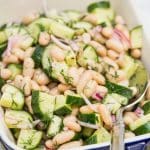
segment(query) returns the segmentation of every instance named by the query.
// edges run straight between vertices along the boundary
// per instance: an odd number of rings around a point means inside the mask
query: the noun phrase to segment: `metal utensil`
[[[145,95],[149,85],[148,78],[149,75],[147,75],[147,81],[145,85],[145,88],[143,89],[143,93],[135,99],[131,101],[130,102],[129,104],[119,109],[119,111],[117,113],[116,117],[116,121],[113,126],[112,138],[111,145],[110,149],[113,150],[124,150],[124,128],[123,113],[125,110],[131,108],[142,100]]]

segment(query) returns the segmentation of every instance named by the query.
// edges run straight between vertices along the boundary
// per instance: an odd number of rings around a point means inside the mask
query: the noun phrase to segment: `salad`
[[[4,117],[7,127],[11,130],[18,147],[27,150],[65,150],[85,145],[101,143],[110,141],[112,128],[113,124],[116,120],[116,113],[123,105],[127,105],[129,101],[136,97],[143,92],[147,79],[147,73],[141,61],[142,37],[142,26],[137,26],[132,29],[128,29],[124,19],[115,12],[108,1],[100,1],[89,5],[86,12],[80,12],[76,10],[67,10],[60,12],[53,10],[48,11],[46,14],[34,13],[25,16],[20,23],[7,23],[0,27],[0,86],[1,90],[0,105],[4,110]],[[150,87],[145,97],[139,105],[124,113],[125,131],[125,137],[128,138],[143,134],[150,133]]]

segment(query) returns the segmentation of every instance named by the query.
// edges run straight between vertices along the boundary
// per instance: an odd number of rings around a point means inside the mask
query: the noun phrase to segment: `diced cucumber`
[[[66,94],[67,95],[66,98],[67,99],[66,102],[67,104],[73,106],[71,105],[76,106],[80,106],[85,105],[85,102],[83,98],[79,95],[74,93],[72,93],[68,94],[70,93]]]
[[[95,10],[100,8],[101,10],[101,8],[106,9],[110,8],[110,2],[108,1],[98,1],[100,2],[95,2],[90,4],[87,9],[89,13],[90,12],[96,11]]]
[[[132,29],[130,34],[131,38],[131,47],[134,49],[138,48],[142,48],[143,44],[143,31],[142,26],[138,26]]]
[[[48,128],[47,135],[50,139],[51,138],[57,134],[58,132],[59,134],[60,129],[61,131],[62,123],[62,119],[58,116],[54,115],[52,119]]]
[[[130,129],[133,131],[135,130],[146,123],[150,121],[150,114],[146,114],[148,115],[143,116],[135,121],[133,123],[129,124]]]
[[[48,31],[58,37],[65,39],[72,39],[74,35],[75,31],[67,26],[63,24],[59,23],[55,21],[52,21],[50,25],[50,30]]]
[[[53,117],[53,113],[55,104],[55,96],[52,96],[44,92],[37,91],[33,91],[32,94],[32,99],[31,106],[32,104],[33,113],[42,120],[45,121],[51,121],[49,120]]]
[[[94,130],[94,129],[86,127],[84,127],[82,131],[83,136],[84,138],[88,138],[93,134]]]
[[[97,63],[98,61],[98,57],[95,50],[92,46],[86,45],[88,46],[85,46],[84,50],[79,53],[77,60],[80,66],[81,65],[82,67],[86,67],[92,63]]]
[[[135,129],[134,132],[136,135],[140,135],[150,133],[150,121],[146,123]]]
[[[76,66],[77,65],[76,60],[76,54],[72,51],[74,50],[67,50],[69,51],[65,51],[65,62],[66,62],[68,66]]]
[[[8,110],[6,110],[4,118],[7,126],[9,127],[7,128],[14,128],[25,129],[29,129],[33,127],[32,123],[33,121],[33,120],[30,114],[24,111]]]
[[[127,78],[130,79],[135,72],[138,66],[138,65],[135,61],[134,59],[127,55],[125,55],[125,65],[122,70],[126,73]]]
[[[72,25],[73,28],[76,29],[83,29],[87,31],[89,31],[93,26],[91,23],[83,21],[79,21],[81,22],[77,22]]]
[[[15,138],[18,139],[20,133],[20,129],[14,128],[12,128],[11,131]]]
[[[7,40],[7,36],[5,32],[4,31],[0,31],[0,44],[2,44],[6,42]]]
[[[144,113],[145,115],[150,114],[150,101],[147,101],[142,107],[142,108],[144,111]]]
[[[57,115],[60,115],[61,116],[70,114],[72,110],[71,111],[71,107],[66,103],[66,97],[63,95],[58,95],[57,97],[56,95],[56,100],[55,109],[54,113]]]
[[[29,129],[27,130],[21,130],[17,143],[17,147],[18,146],[24,149],[28,150],[32,150],[37,147],[40,143],[42,138],[43,133],[40,131]]]
[[[86,141],[87,144],[97,144],[110,141],[111,139],[111,135],[110,134],[105,128],[101,127],[101,128],[95,131],[91,137],[89,137]]]
[[[0,77],[0,90],[2,88],[5,83],[5,80]]]
[[[20,91],[21,90],[11,85],[7,84],[8,85],[5,85],[2,96],[1,97],[0,101],[0,105],[4,107],[9,108],[16,110],[21,110],[23,108],[24,104],[24,96],[22,92]]]
[[[38,68],[42,66],[41,61],[44,50],[45,47],[38,45],[37,45],[32,55],[32,59],[33,59],[35,63],[35,67]]]
[[[101,119],[99,114],[95,113],[91,113],[89,114],[79,114],[79,120],[82,120],[80,121],[85,122],[91,124],[102,125]]]
[[[8,68],[11,72],[12,73],[10,79],[12,80],[18,75],[22,73],[22,70],[23,68],[21,64],[10,64],[9,63]]]
[[[133,97],[132,90],[126,87],[113,83],[107,80],[106,82],[106,86],[108,89],[109,93],[116,93],[125,97],[128,99],[131,99]]]
[[[143,93],[143,89],[144,90],[147,83],[148,77],[148,73],[146,69],[143,64],[139,61],[137,61],[138,66],[134,74],[130,79],[129,82],[130,86],[137,87],[137,88],[139,92],[139,93]]]
[[[7,47],[7,43],[4,43],[0,45],[0,60],[4,51],[5,51]]]

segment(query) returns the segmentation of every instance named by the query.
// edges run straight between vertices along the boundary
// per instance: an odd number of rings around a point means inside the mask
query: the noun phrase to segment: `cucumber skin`
[[[127,99],[131,99],[133,97],[132,94],[132,90],[129,89],[129,88],[116,84],[111,82],[107,80],[106,83],[106,87],[108,88],[108,92],[111,93],[116,93],[123,96],[129,98]]]
[[[146,102],[142,108],[144,111],[144,113],[145,115],[150,113],[150,101]]]
[[[6,83],[5,80],[0,77],[0,90],[5,83]]]
[[[71,105],[80,106],[85,105],[85,102],[82,97],[79,97],[71,95],[67,95],[66,102],[67,104]]]
[[[2,55],[4,51],[5,51],[7,47],[7,43],[4,43],[0,45],[0,61],[2,59]]]
[[[65,115],[69,115],[71,112],[71,108],[65,105],[66,106],[63,106],[59,108],[54,111],[54,114],[64,116]]]
[[[145,124],[141,126],[135,130],[134,131],[134,132],[136,135],[140,135],[148,133],[150,133],[150,121]]]

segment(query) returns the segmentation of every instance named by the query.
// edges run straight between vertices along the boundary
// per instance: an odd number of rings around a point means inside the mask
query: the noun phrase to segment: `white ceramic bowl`
[[[37,11],[42,11],[42,0],[0,0],[0,24],[16,20],[16,21],[22,17],[30,12]],[[136,9],[134,6],[134,1],[128,0],[111,0],[112,5],[117,12],[118,13],[124,17],[129,27],[132,27],[141,24],[139,21],[138,17],[136,14]],[[85,10],[88,4],[94,1],[92,0],[48,0],[49,4],[49,8],[55,8],[59,10],[70,9],[74,9]],[[15,150],[21,150],[21,149],[17,147],[11,134],[9,130],[6,126],[3,117],[3,111],[1,107],[0,110],[0,136],[6,144],[7,145],[11,148]],[[144,31],[144,47],[142,53],[142,58],[148,70],[150,70],[150,62],[149,58],[150,54],[150,44],[148,44],[148,42],[150,43],[146,38],[146,31]],[[133,144],[139,141],[143,142],[149,139],[150,139],[150,134],[146,134],[148,135],[137,136],[137,137],[126,140],[126,143],[131,144]],[[105,147],[109,145],[109,143],[102,143],[104,144],[99,144],[84,146],[80,148],[75,148],[79,150],[82,149],[97,149],[101,150]],[[96,1],[98,0],[93,0]]]

